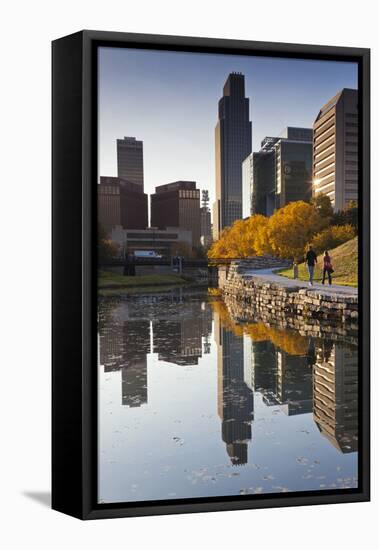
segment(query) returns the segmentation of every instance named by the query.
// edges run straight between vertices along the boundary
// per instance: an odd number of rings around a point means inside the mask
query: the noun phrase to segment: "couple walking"
[[[317,262],[317,256],[312,247],[313,246],[309,246],[305,259],[306,261],[309,277],[309,285],[312,286],[313,284],[313,278],[315,265]],[[327,250],[325,250],[323,258],[323,273],[322,284],[325,284],[325,280],[326,274],[328,277],[328,281],[330,286],[332,283],[332,276],[333,270],[331,262],[331,258]]]

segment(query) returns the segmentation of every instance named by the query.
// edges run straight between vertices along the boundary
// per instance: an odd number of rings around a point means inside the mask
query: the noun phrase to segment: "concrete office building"
[[[252,126],[249,117],[249,99],[245,97],[245,76],[240,73],[230,73],[226,81],[223,90],[223,95],[218,104],[218,120],[215,130],[216,189],[216,199],[213,210],[213,239],[218,239],[221,230],[232,225],[234,221],[242,218],[242,161],[251,153],[252,141]]]
[[[275,207],[279,208],[284,206],[291,202],[300,200],[309,201],[312,196],[312,166],[313,144],[313,130],[306,128],[287,127],[283,132],[274,146],[275,150]]]
[[[356,201],[358,197],[358,132],[359,128],[358,113],[358,90],[345,88],[337,94],[327,103],[321,109],[314,124],[313,167],[313,191],[314,195],[322,193],[329,196],[335,211],[343,210],[350,201]]]
[[[170,226],[188,230],[192,232],[192,246],[200,246],[200,190],[196,189],[196,182],[192,181],[178,181],[156,187],[155,194],[151,194],[151,226],[163,229]]]
[[[123,179],[115,177],[105,177],[101,176],[98,188],[98,219],[100,224],[108,234],[112,228],[119,225],[128,229],[145,229],[148,224],[148,196],[142,192],[139,185]]]
[[[134,137],[124,137],[124,139],[117,139],[117,157],[118,177],[125,179],[140,186],[143,192],[144,186],[143,155],[143,142],[138,140]]]
[[[254,153],[250,153],[242,163],[242,218],[244,219],[250,217],[252,214],[252,190],[253,168],[253,157]]]

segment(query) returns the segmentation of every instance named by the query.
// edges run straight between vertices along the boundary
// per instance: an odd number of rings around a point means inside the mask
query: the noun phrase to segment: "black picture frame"
[[[53,240],[52,389],[52,509],[83,519],[88,519],[292,506],[368,501],[370,497],[370,186],[370,49],[308,45],[93,31],[85,30],[52,42],[52,120]],[[104,45],[108,46],[180,51],[353,61],[359,65],[359,106],[361,115],[359,149],[360,188],[359,193],[359,340],[359,489],[325,490],[318,492],[293,493],[145,502],[121,504],[96,504],[97,450],[96,335],[96,195],[94,184],[97,168],[97,76],[96,49]]]

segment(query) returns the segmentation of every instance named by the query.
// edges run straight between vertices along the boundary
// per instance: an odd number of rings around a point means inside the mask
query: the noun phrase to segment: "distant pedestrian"
[[[327,250],[325,250],[323,260],[323,273],[322,284],[325,284],[325,278],[327,273],[329,285],[332,285],[332,276],[331,276],[334,270],[333,269],[331,261],[331,258]]]
[[[317,262],[317,256],[313,249],[311,245],[310,245],[307,252],[305,260],[306,260],[307,267],[309,276],[309,285],[312,286],[313,284],[314,267]]]

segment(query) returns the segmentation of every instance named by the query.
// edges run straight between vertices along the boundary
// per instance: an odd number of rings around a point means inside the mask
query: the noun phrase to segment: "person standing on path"
[[[306,260],[307,267],[309,276],[309,285],[313,287],[313,281],[314,269],[315,265],[317,262],[317,257],[311,245],[310,245],[307,252],[305,260]]]
[[[325,278],[326,274],[328,275],[328,279],[329,285],[332,285],[332,278],[331,276],[333,272],[333,270],[331,262],[331,258],[327,250],[325,250],[323,260],[323,273],[322,284],[325,284]]]

